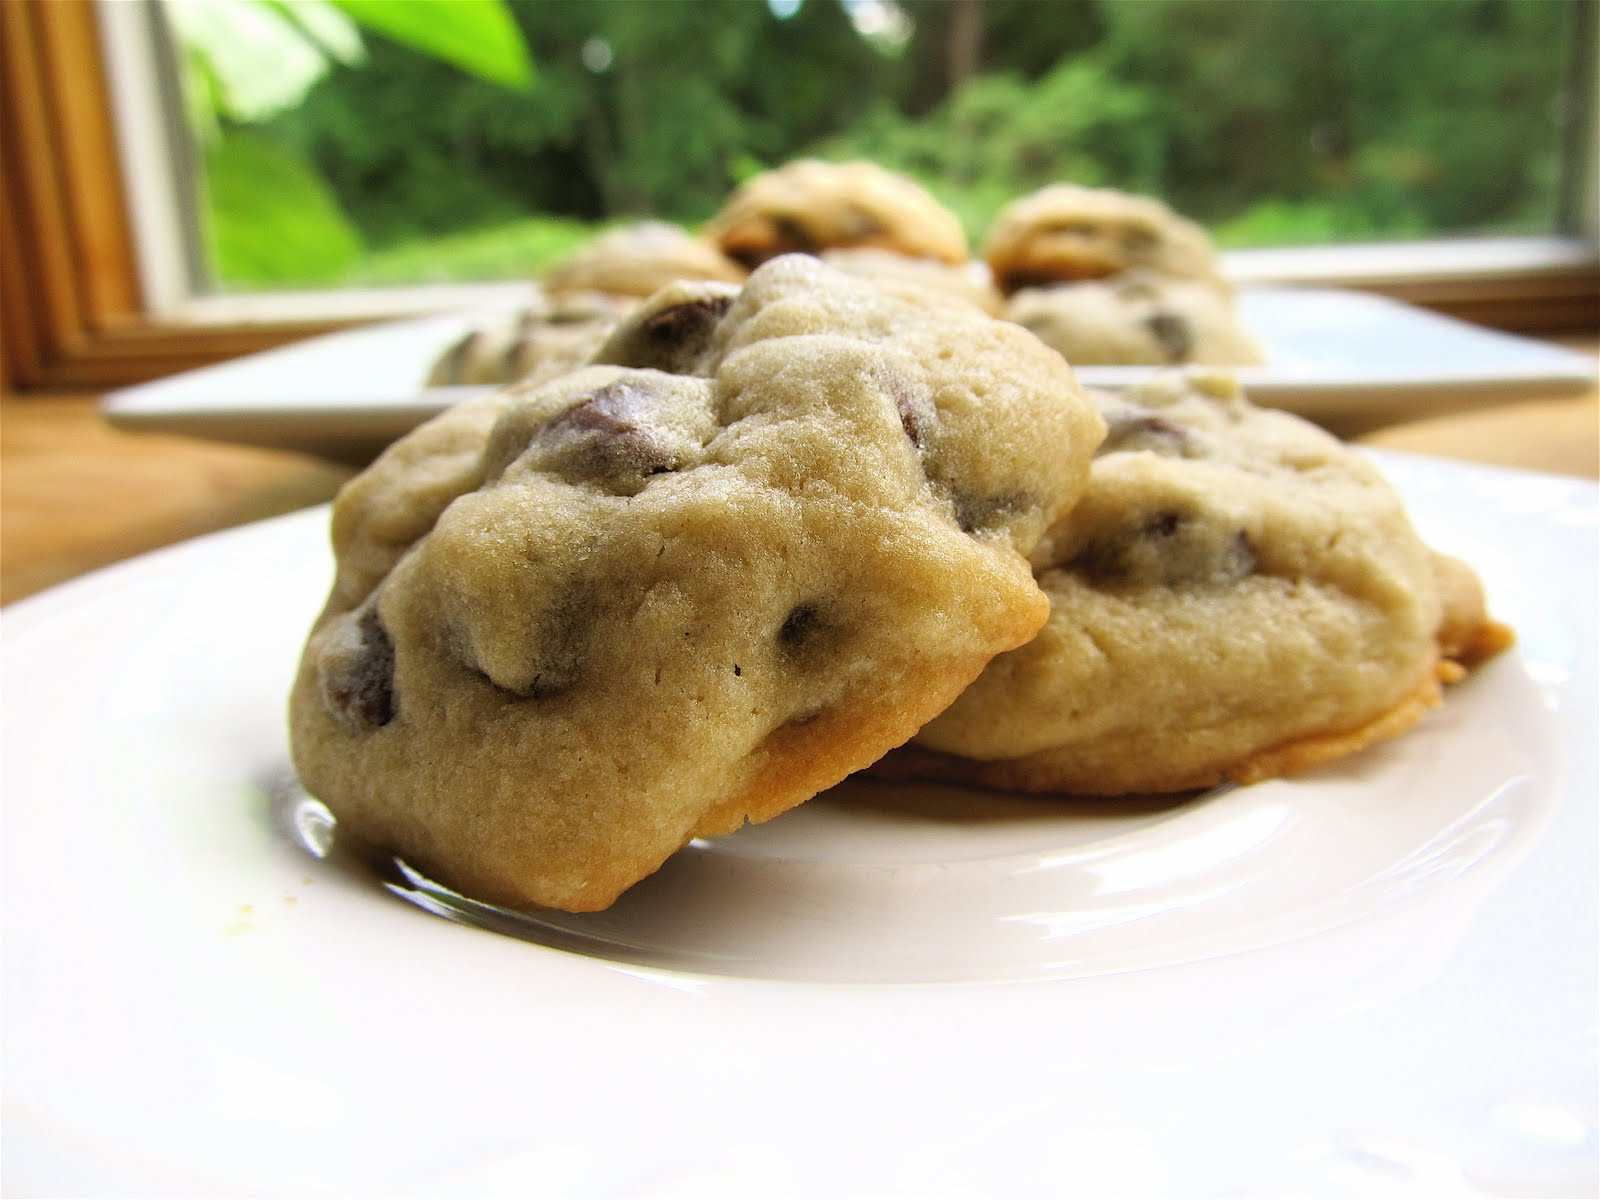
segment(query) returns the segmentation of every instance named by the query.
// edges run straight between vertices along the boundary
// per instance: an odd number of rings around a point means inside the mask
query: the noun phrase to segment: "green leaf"
[[[299,103],[311,86],[326,74],[330,64],[325,44],[338,44],[357,61],[361,52],[359,36],[338,12],[317,0],[292,12],[284,6],[253,0],[171,0],[166,9],[192,66],[200,65],[208,78],[204,88],[191,77],[192,100],[218,114],[246,122],[259,122]],[[324,36],[316,41],[306,31],[317,27]]]
[[[337,7],[369,30],[486,80],[517,91],[530,91],[534,81],[534,66],[526,45],[504,0],[333,0]]]
[[[246,131],[230,130],[205,155],[205,184],[209,199],[209,234],[216,276],[224,286],[241,287],[340,283],[364,253],[361,238],[313,167],[293,151]]]
[[[348,66],[357,66],[364,60],[365,54],[359,33],[350,19],[337,8],[333,0],[260,0],[294,24],[331,59]]]

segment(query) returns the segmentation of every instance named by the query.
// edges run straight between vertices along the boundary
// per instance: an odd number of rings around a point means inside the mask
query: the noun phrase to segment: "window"
[[[1584,0],[1371,0],[1213,0],[1209,4],[1104,0],[612,0],[477,0],[445,7],[464,22],[509,14],[516,30],[478,28],[476,58],[391,21],[426,4],[299,3],[286,31],[280,7],[249,0],[140,0],[136,2],[5,5],[8,241],[36,260],[31,280],[6,269],[6,306],[37,312],[31,337],[7,336],[13,373],[35,381],[114,383],[364,317],[465,303],[489,278],[526,279],[606,219],[648,212],[691,224],[706,218],[740,176],[797,155],[866,156],[917,176],[962,217],[974,239],[1003,200],[1058,177],[1154,192],[1211,227],[1241,279],[1297,278],[1360,284],[1492,322],[1538,328],[1595,322],[1595,7]],[[225,20],[277,20],[274,34],[309,44],[309,59]],[[526,45],[532,70],[519,78],[514,55]]]

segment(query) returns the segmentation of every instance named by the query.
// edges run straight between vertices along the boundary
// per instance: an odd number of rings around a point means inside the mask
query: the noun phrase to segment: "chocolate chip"
[[[651,314],[639,326],[638,361],[625,362],[618,365],[661,369],[682,374],[686,368],[685,358],[688,353],[698,354],[732,304],[733,294],[719,294],[668,307]]]
[[[1154,250],[1160,243],[1160,236],[1152,231],[1142,228],[1127,228],[1122,233],[1120,239],[1123,250],[1131,256],[1143,256]]]
[[[504,415],[491,433],[485,453],[485,480],[495,482],[511,463],[528,454],[537,455],[537,469],[553,471],[577,482],[591,482],[621,494],[636,494],[649,476],[676,469],[678,465],[671,450],[654,435],[650,426],[652,407],[649,388],[637,378],[612,380],[549,419],[534,424],[527,408],[513,409]]]
[[[1049,234],[1056,234],[1068,236],[1088,238],[1098,236],[1101,232],[1101,228],[1096,223],[1080,220],[1066,220],[1049,223],[1043,227],[1043,231]]]
[[[1170,457],[1183,456],[1193,448],[1193,440],[1184,427],[1142,406],[1131,404],[1123,404],[1102,413],[1107,429],[1106,437],[1096,451],[1096,455],[1143,450]]]
[[[696,287],[680,284],[673,287],[678,296],[662,296],[646,305],[636,316],[617,325],[591,357],[592,362],[634,368],[646,368],[679,375],[694,374],[712,336],[732,304],[738,289],[711,284]]]
[[[1170,363],[1184,362],[1191,356],[1193,349],[1193,336],[1187,320],[1180,314],[1170,309],[1157,308],[1145,317],[1143,323],[1155,339]]]
[[[395,652],[393,642],[378,615],[375,603],[369,601],[360,611],[346,618],[347,626],[332,635],[319,656],[318,666],[322,698],[330,713],[343,725],[361,732],[389,724],[395,714],[393,683]]]
[[[911,443],[919,449],[923,447],[937,420],[937,410],[926,388],[899,374],[888,374],[883,382],[885,390],[893,397],[904,433]]]
[[[915,409],[906,404],[903,397],[897,405],[903,430],[908,438],[914,446],[922,447],[924,437],[921,418]]]
[[[768,252],[758,248],[746,246],[725,246],[724,253],[748,271],[753,271],[769,258]]]
[[[885,230],[875,215],[856,204],[847,204],[840,230],[842,238],[851,241],[864,241],[880,236]]]
[[[791,252],[815,255],[820,248],[809,230],[796,218],[786,215],[780,215],[772,218],[772,225],[777,244],[772,256]]]
[[[1028,498],[1019,494],[1010,494],[987,496],[974,496],[958,491],[951,495],[957,524],[964,533],[975,534],[991,530],[1005,524],[1014,516],[1029,506]]]
[[[819,608],[810,603],[801,603],[793,608],[787,615],[778,632],[778,641],[783,648],[791,652],[797,651],[813,640],[825,627]]]
[[[1064,280],[1078,277],[1081,273],[1064,270],[1057,273],[1019,269],[998,273],[996,280],[997,285],[1003,294],[1009,295],[1025,289],[1048,288],[1060,284]]]
[[[650,393],[628,380],[618,380],[604,386],[558,416],[546,429],[555,437],[570,433],[581,447],[580,458],[592,464],[597,473],[608,473],[618,470],[631,474],[648,475],[672,469],[675,465],[669,452],[651,433],[648,427]]]
[[[560,413],[545,427],[549,430],[568,429],[597,433],[609,438],[626,436],[639,432],[641,418],[648,396],[644,390],[629,380],[615,380],[591,393]]]
[[[1066,568],[1092,582],[1099,584],[1111,584],[1125,582],[1131,573],[1126,543],[1115,539],[1098,539],[1087,542],[1070,561],[1065,564]]]
[[[1176,511],[1163,511],[1147,518],[1140,524],[1139,531],[1141,536],[1153,538],[1170,538],[1177,534],[1183,519]]]
[[[1174,510],[1164,510],[1136,518],[1125,531],[1087,541],[1067,567],[1095,583],[1110,586],[1173,586],[1234,583],[1256,571],[1257,559],[1252,543],[1242,530],[1218,543],[1213,526]]]

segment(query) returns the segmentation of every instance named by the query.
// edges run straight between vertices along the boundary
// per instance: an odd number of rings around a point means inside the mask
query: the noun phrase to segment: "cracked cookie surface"
[[[1251,407],[1227,376],[1175,373],[1116,396],[1099,396],[1108,431],[1083,498],[1034,550],[1034,570],[1053,607],[1045,629],[1026,646],[998,657],[960,699],[876,770],[879,775],[961,780],[1003,788],[1085,794],[1164,793],[1269,777],[1343,755],[1410,727],[1439,699],[1441,682],[1506,644],[1508,634],[1486,617],[1482,593],[1467,567],[1432,553],[1414,533],[1396,492],[1364,457],[1298,417]]]
[[[304,785],[333,809],[342,830],[482,901],[581,910],[603,907],[687,841],[776,816],[898,745],[954,698],[996,654],[1026,642],[1047,616],[1026,555],[1079,494],[1104,425],[1062,361],[1018,328],[953,303],[908,300],[794,255],[766,265],[740,290],[707,283],[666,288],[623,321],[586,367],[538,386],[517,386],[459,405],[400,441],[342,493],[334,508],[335,586],[304,653],[290,706],[293,754]]]

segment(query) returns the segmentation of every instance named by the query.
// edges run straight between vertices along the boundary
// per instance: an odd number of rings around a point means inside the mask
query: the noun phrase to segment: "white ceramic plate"
[[[536,920],[482,911],[404,880],[387,885],[347,858],[287,776],[283,708],[295,657],[330,575],[322,509],[191,542],[90,576],[4,610],[4,1194],[584,1196],[956,1195],[1209,1196],[1592,1195],[1596,1186],[1596,488],[1583,482],[1382,455],[1427,537],[1473,560],[1520,645],[1462,684],[1414,734],[1321,771],[1181,804],[1070,805],[946,789],[844,787],[762,827],[690,848],[604,915]]]
[[[1356,428],[1528,396],[1580,392],[1594,385],[1598,366],[1592,356],[1482,328],[1370,294],[1343,290],[1246,287],[1240,290],[1241,318],[1264,346],[1269,365],[1240,370],[1254,402],[1292,410],[1350,433]],[[426,376],[438,356],[482,313],[393,323],[335,334],[113,393],[104,402],[105,416],[116,425],[317,452],[359,461],[448,405],[481,389],[425,387]],[[1084,367],[1078,373],[1089,385],[1119,387],[1150,374],[1150,368]]]

